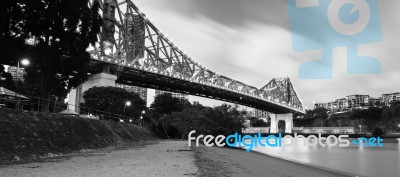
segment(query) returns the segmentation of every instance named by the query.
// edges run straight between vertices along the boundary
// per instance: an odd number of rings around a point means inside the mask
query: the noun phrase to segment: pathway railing
[[[130,123],[138,125],[142,125],[144,121],[139,118],[117,114],[100,110],[94,109],[89,108],[79,104],[79,111],[75,113],[75,110],[68,110],[68,107],[75,107],[75,105],[53,100],[44,99],[37,97],[29,97],[29,99],[15,99],[12,97],[0,97],[0,107],[30,111],[41,112],[45,109],[45,106],[48,106],[49,113],[67,114],[73,116],[85,118],[118,122],[125,123]],[[45,104],[48,100],[49,104]]]

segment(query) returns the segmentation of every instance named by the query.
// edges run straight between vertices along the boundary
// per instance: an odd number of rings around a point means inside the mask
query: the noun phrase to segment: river
[[[400,144],[395,142],[394,138],[390,143],[383,143],[384,147],[368,147],[352,145],[348,147],[341,147],[337,146],[331,147],[326,146],[324,147],[319,145],[314,147],[306,146],[299,144],[288,147],[254,147],[253,151],[262,153],[277,157],[321,167],[363,176],[380,177],[400,177]]]

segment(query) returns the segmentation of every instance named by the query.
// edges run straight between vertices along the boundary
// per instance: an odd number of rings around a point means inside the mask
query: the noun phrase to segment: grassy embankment
[[[146,141],[156,139],[157,135],[149,129],[131,124],[95,120],[76,117],[58,114],[51,114],[4,109],[0,108],[0,162],[4,161],[36,158],[41,156],[45,156],[49,154],[57,154],[70,152],[83,149],[94,149],[106,147]]]

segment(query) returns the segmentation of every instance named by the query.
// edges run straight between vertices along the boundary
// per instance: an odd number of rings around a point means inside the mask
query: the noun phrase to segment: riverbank
[[[31,163],[0,166],[0,176],[38,176],[42,177],[58,176],[62,177],[99,176],[145,176],[149,177],[156,176],[186,177],[195,176],[205,177],[234,176],[257,176],[280,177],[284,176],[309,177],[342,177],[348,175],[341,173],[327,170],[285,160],[254,152],[248,153],[240,149],[212,147],[187,147],[187,141],[160,140],[162,141],[150,141],[128,146],[110,147],[98,150],[86,150],[61,156],[39,160]]]
[[[246,152],[241,149],[229,148],[211,147],[202,146],[194,148],[196,160],[196,165],[199,169],[199,176],[204,177],[215,176],[238,177],[247,176],[262,177],[266,176],[271,177],[295,177],[340,177],[351,176],[350,174],[335,172],[304,164],[294,162],[278,158],[255,152]]]
[[[65,154],[85,149],[94,149],[133,143],[133,144],[146,141],[151,141],[159,137],[149,128],[132,124],[106,121],[102,121],[60,114],[44,113],[10,109],[0,108],[0,164],[16,161],[27,161],[38,158]]]
[[[197,168],[194,161],[193,151],[187,146],[187,142],[183,141],[159,141],[153,142],[141,143],[140,145],[120,147],[111,147],[94,151],[94,150],[83,151],[79,153],[74,153],[53,158],[48,158],[33,163],[9,165],[0,167],[0,176],[20,176],[43,177],[53,177],[51,176],[66,177],[99,176],[99,177],[116,176],[140,176],[154,177],[158,176],[175,177],[184,176],[188,177],[193,176],[197,176]]]

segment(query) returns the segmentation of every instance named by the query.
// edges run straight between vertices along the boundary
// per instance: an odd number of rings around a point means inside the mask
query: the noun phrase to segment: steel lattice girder
[[[215,89],[220,89],[239,94],[252,97],[261,101],[269,102],[287,108],[296,112],[305,113],[302,104],[295,91],[288,77],[284,78],[273,78],[267,85],[260,89],[245,83],[230,78],[210,70],[194,60],[182,51],[165,36],[160,31],[132,1],[128,0],[101,0],[100,3],[104,21],[98,43],[88,48],[93,59],[119,66],[122,73],[127,69],[133,69],[140,70],[187,81],[203,85],[209,86]]]

